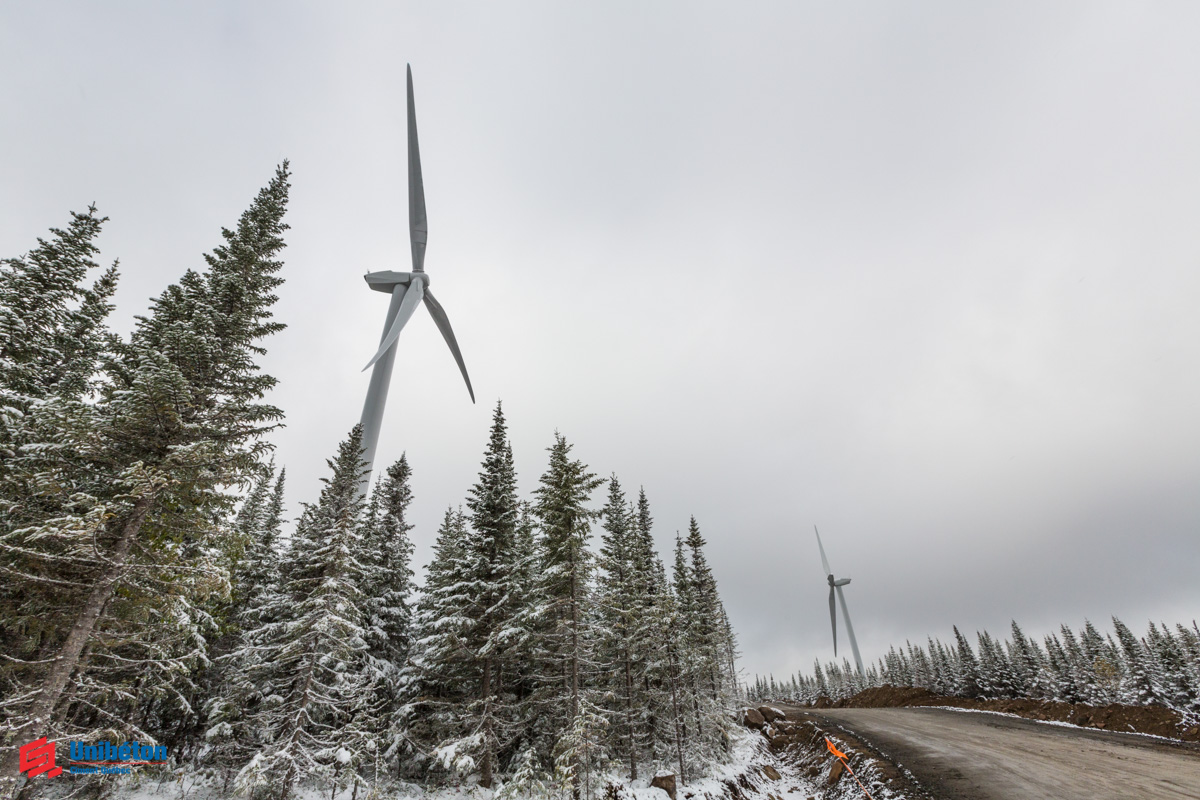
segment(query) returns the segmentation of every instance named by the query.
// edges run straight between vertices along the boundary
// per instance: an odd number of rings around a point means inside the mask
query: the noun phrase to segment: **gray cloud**
[[[750,670],[782,673],[832,655],[812,523],[821,525],[833,567],[855,579],[847,594],[866,657],[894,642],[1021,620],[1030,633],[1118,614],[1135,626],[1196,615],[1200,558],[1200,275],[1195,224],[1200,208],[1200,103],[1194,91],[1200,9],[1193,4],[882,5],[794,4],[419,5],[28,3],[0,9],[0,152],[0,252],[11,256],[93,199],[112,218],[101,240],[106,256],[122,258],[119,326],[213,245],[284,156],[295,168],[288,271],[277,313],[290,327],[274,341],[267,361],[289,424],[275,439],[290,476],[289,508],[315,496],[325,458],[357,418],[386,301],[360,281],[366,270],[407,267],[402,75],[406,60],[414,66],[431,227],[428,269],[458,333],[481,403],[472,408],[434,326],[419,315],[404,333],[400,358],[420,381],[395,380],[381,445],[383,460],[407,450],[415,470],[418,559],[426,560],[441,510],[461,501],[477,472],[493,402],[505,399],[523,491],[532,490],[557,427],[596,471],[648,489],[664,554],[690,513],[699,519]]]

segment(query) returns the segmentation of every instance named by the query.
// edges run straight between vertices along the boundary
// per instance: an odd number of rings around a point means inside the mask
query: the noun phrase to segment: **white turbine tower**
[[[407,68],[408,169],[410,235],[412,255],[412,272],[381,271],[367,274],[365,280],[371,289],[392,294],[379,349],[364,369],[374,366],[362,414],[363,439],[365,470],[362,486],[365,494],[372,469],[397,348],[396,342],[404,326],[412,316],[417,306],[423,302],[449,347],[465,381],[473,403],[473,389],[460,351],[446,313],[429,290],[429,277],[423,270],[428,228],[417,133],[411,65]],[[411,369],[405,375],[412,376]]]
[[[835,579],[828,562],[816,526],[814,526],[817,538],[822,563],[829,586],[829,606],[833,636],[835,658],[837,653],[836,611],[835,594],[836,598],[840,602],[848,637],[860,676],[865,677],[865,672],[852,626],[842,587],[852,582],[850,578]]]

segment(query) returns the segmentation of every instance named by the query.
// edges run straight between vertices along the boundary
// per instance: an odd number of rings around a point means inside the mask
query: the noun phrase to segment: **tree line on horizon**
[[[866,689],[883,686],[923,688],[937,695],[985,699],[1030,699],[1103,706],[1111,704],[1164,707],[1177,712],[1186,725],[1200,723],[1200,630],[1194,620],[1192,626],[1149,623],[1147,635],[1139,638],[1114,615],[1113,631],[1102,635],[1089,620],[1078,634],[1065,624],[1039,642],[1013,621],[1009,638],[1002,641],[985,631],[976,633],[976,647],[954,626],[954,641],[948,644],[929,637],[927,647],[909,642],[902,648],[893,647],[861,676],[845,659],[842,664],[815,662],[812,673],[798,673],[783,681],[760,675],[745,689],[752,699],[791,699],[810,705],[822,697],[835,701],[848,698]]]
[[[357,427],[338,445],[318,496],[290,527],[284,507],[285,470],[275,468],[267,435],[282,424],[283,411],[263,401],[277,380],[261,371],[262,340],[285,326],[273,318],[289,185],[286,161],[217,248],[158,296],[125,339],[106,329],[118,265],[99,271],[94,240],[105,221],[92,207],[19,258],[0,261],[0,739],[5,796],[27,795],[41,785],[15,780],[17,745],[36,738],[155,742],[168,747],[173,764],[206,770],[226,789],[257,798],[288,798],[301,783],[370,794],[382,780],[475,781],[505,796],[548,794],[593,797],[606,775],[669,768],[688,781],[728,754],[736,680],[737,645],[694,517],[676,542],[670,570],[655,550],[647,493],[628,496],[615,475],[602,481],[557,432],[533,496],[520,499],[505,418],[497,403],[477,482],[443,517],[423,587],[416,585],[408,509],[413,500],[407,457],[382,470],[364,497],[361,431]],[[113,788],[110,780],[91,779],[97,796]],[[593,507],[592,494],[607,489],[603,507]]]

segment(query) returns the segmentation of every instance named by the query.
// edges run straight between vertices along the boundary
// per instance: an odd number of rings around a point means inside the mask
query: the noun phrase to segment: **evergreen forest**
[[[284,411],[265,401],[277,381],[260,367],[267,340],[286,326],[271,313],[282,281],[290,170],[286,161],[202,263],[162,289],[126,337],[108,328],[119,265],[100,266],[95,241],[106,220],[93,206],[38,241],[25,255],[0,262],[0,726],[6,797],[36,793],[35,782],[13,781],[17,745],[36,739],[155,743],[168,747],[169,763],[152,769],[203,774],[225,794],[284,800],[304,787],[368,799],[385,784],[480,785],[502,796],[597,797],[608,775],[639,778],[667,768],[687,783],[729,752],[737,683],[737,646],[695,518],[665,561],[655,549],[648,493],[594,473],[564,436],[554,432],[532,494],[520,496],[503,406],[496,404],[475,484],[447,507],[419,586],[409,519],[413,465],[404,457],[378,471],[364,496],[361,430],[350,429],[328,458],[323,485],[303,488],[310,501],[297,510],[284,506],[285,469],[273,461],[272,434],[284,424]],[[116,782],[96,778],[79,790],[103,797]]]
[[[1112,618],[1113,630],[1102,634],[1089,620],[1078,634],[1065,624],[1039,642],[1013,621],[1009,637],[1003,641],[984,631],[976,634],[976,647],[954,626],[954,641],[948,644],[929,637],[926,646],[909,642],[902,648],[893,647],[861,676],[848,662],[815,663],[811,674],[799,673],[779,682],[772,676],[757,676],[746,692],[755,699],[789,699],[809,705],[823,697],[833,701],[847,699],[868,688],[885,686],[922,688],[941,696],[999,700],[1020,699],[1104,706],[1112,704],[1161,707],[1176,712],[1183,726],[1200,725],[1200,629],[1193,620],[1191,626],[1149,623],[1145,637],[1138,638],[1119,618]]]

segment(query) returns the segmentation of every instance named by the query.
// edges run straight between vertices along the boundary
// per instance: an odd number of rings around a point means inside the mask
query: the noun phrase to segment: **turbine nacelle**
[[[389,294],[393,292],[394,288],[401,285],[408,286],[415,279],[424,282],[424,288],[427,289],[430,281],[429,275],[424,272],[414,272],[379,271],[366,274],[364,278],[369,287],[373,290]]]

